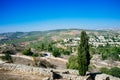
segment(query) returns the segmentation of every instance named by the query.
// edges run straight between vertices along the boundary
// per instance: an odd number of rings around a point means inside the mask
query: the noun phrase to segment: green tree
[[[23,52],[24,55],[31,56],[33,55],[33,51],[32,53],[30,47],[29,49],[25,49]]]
[[[41,50],[44,50],[45,46],[44,47],[44,43],[41,43]]]
[[[47,50],[51,52],[52,50],[52,44],[49,43],[47,49]]]
[[[53,56],[57,57],[61,56],[61,54],[58,48],[54,48],[52,52]]]
[[[63,53],[65,55],[70,55],[70,51],[66,50],[64,50]]]
[[[5,53],[5,56],[2,56],[2,59],[7,61],[8,63],[12,63],[13,61],[11,55],[7,53]]]
[[[87,35],[85,31],[82,31],[81,34],[81,38],[80,43],[78,47],[78,65],[79,75],[85,76],[83,75],[85,75],[87,70],[88,70],[88,65],[90,64],[90,60],[89,47],[88,40],[89,40]]]

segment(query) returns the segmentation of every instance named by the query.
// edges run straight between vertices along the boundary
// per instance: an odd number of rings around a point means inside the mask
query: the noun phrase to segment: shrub
[[[101,68],[100,71],[103,73],[108,74],[113,76],[118,77],[120,78],[120,68],[116,67],[114,67],[110,69],[105,68]]]
[[[39,54],[35,53],[31,56],[36,57],[38,57],[38,55]]]
[[[108,56],[111,58],[113,58],[111,59],[116,61],[118,61],[116,60],[120,61],[120,58],[118,54],[116,53],[112,53]]]
[[[65,55],[70,55],[70,51],[64,50],[63,53]]]
[[[117,77],[119,77],[120,79],[120,68],[116,67],[114,67],[110,69],[110,75]]]
[[[7,50],[3,51],[3,53],[12,54],[14,55],[15,54],[15,50],[11,49],[5,49]]]
[[[90,64],[88,68],[88,71],[91,72],[96,69],[96,68],[97,67],[92,64]]]
[[[61,56],[60,52],[58,48],[54,48],[54,50],[52,52],[53,56],[57,57]]]
[[[12,58],[10,54],[6,53],[5,56],[0,57],[3,59],[1,60],[5,60],[9,63],[12,63],[13,62]]]
[[[77,56],[73,55],[71,56],[70,56],[67,64],[66,65],[67,68],[70,69],[78,69]]]
[[[103,54],[102,52],[102,60],[106,60],[108,58],[108,54],[106,53]]]
[[[108,69],[104,67],[100,69],[101,72],[107,74],[109,74],[109,69]]]
[[[29,49],[25,49],[23,52],[24,55],[31,56],[33,55],[33,52],[31,52],[30,47]]]

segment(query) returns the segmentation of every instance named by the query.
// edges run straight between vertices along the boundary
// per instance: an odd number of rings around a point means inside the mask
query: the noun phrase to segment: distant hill
[[[40,40],[45,40],[43,39],[50,40],[54,40],[54,41],[63,39],[73,37],[78,37],[80,36],[80,32],[84,29],[58,29],[56,30],[41,31],[24,32],[17,32],[5,33],[1,33],[0,36],[0,44],[9,43],[7,44],[12,43],[16,43],[29,41]],[[100,35],[109,36],[113,36],[120,35],[120,30],[83,30],[86,31],[88,35]]]

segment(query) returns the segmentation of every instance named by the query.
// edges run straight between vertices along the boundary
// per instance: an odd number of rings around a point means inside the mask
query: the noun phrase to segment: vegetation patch
[[[102,68],[99,70],[103,73],[107,74],[120,78],[120,68],[116,67],[114,67],[110,69],[106,68]]]
[[[24,55],[31,56],[33,55],[33,53],[30,48],[29,49],[25,49],[23,52]]]
[[[75,55],[71,55],[69,58],[68,63],[66,65],[67,68],[70,69],[78,69],[77,56]]]
[[[13,62],[12,58],[10,54],[6,53],[5,56],[1,56],[1,59],[8,62],[8,63],[12,63]]]

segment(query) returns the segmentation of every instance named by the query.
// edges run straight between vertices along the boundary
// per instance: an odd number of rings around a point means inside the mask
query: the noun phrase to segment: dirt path
[[[33,57],[29,56],[21,55],[12,55],[10,56],[16,57],[25,58],[26,59],[33,60]]]

